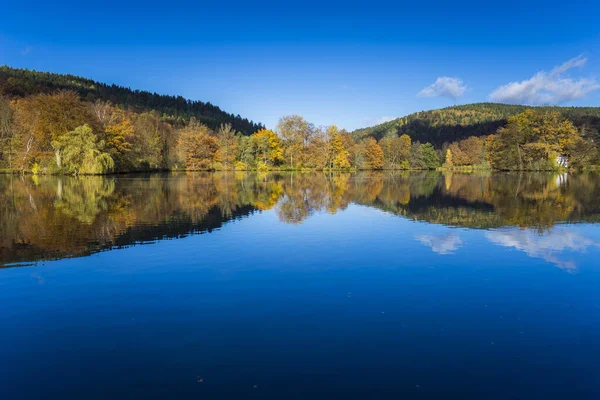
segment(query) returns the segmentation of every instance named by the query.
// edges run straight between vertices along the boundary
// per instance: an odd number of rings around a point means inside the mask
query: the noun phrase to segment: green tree
[[[432,144],[428,143],[423,144],[416,142],[412,145],[410,159],[410,164],[411,168],[416,169],[421,169],[425,170],[430,169],[434,169],[440,166],[439,157]]]
[[[61,136],[56,140],[51,143],[56,153],[56,159],[58,168],[70,174],[103,174],[112,172],[114,167],[114,162],[110,154],[104,151],[104,142],[98,141],[91,128],[86,124],[75,129]]]

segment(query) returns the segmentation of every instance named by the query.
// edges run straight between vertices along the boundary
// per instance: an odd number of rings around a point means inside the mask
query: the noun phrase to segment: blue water
[[[376,205],[391,201],[385,190],[398,181],[423,177],[389,177],[376,197],[366,202],[358,191],[342,208],[315,207],[317,191],[298,186],[285,187],[288,177],[282,177],[283,186],[273,206],[222,217],[221,227],[205,230],[203,216],[187,234],[170,235],[174,217],[156,213],[157,220],[142,225],[162,232],[153,239],[136,240],[111,246],[91,247],[80,253],[43,252],[50,246],[40,239],[26,241],[33,250],[15,261],[16,245],[2,251],[6,266],[0,272],[0,399],[42,398],[199,398],[340,399],[459,398],[463,399],[600,398],[600,229],[592,212],[573,214],[578,207],[593,207],[595,199],[578,201],[566,219],[531,227],[510,225],[501,201],[488,203],[486,215],[503,219],[496,227],[468,228],[469,223],[433,223],[408,213],[391,213]],[[107,215],[131,213],[140,204],[148,206],[155,186],[148,186],[141,202],[117,209],[111,203],[140,177],[116,178],[115,188],[106,199],[108,206],[89,218],[71,220],[82,233]],[[65,223],[55,216],[57,200],[46,196],[35,199],[34,227]],[[303,191],[300,204],[311,204],[310,211],[301,222],[282,219],[282,205],[298,190]],[[16,181],[4,184],[15,192],[40,191],[57,187],[53,177],[35,187]],[[181,189],[181,177],[161,177],[161,185],[174,183],[179,191],[166,191],[158,197],[180,198],[190,189]],[[32,207],[27,197],[13,208],[17,219],[0,216],[4,225],[25,223],[17,217]],[[411,196],[407,206],[429,199],[435,210],[441,195],[437,191]],[[140,220],[128,220],[116,236],[127,236]],[[436,176],[438,190],[449,190],[443,176]],[[560,198],[573,194],[572,187],[560,190]],[[23,242],[24,228],[3,231],[18,232]],[[553,191],[555,179],[547,178]],[[489,187],[481,198],[489,198]],[[468,207],[464,219],[473,214]]]

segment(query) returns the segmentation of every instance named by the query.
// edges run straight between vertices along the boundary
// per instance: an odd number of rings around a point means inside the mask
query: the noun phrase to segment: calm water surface
[[[194,174],[67,178],[0,175],[0,399],[42,398],[176,398],[363,399],[442,398],[503,399],[600,399],[600,175],[532,174],[444,175],[439,173],[279,174]]]

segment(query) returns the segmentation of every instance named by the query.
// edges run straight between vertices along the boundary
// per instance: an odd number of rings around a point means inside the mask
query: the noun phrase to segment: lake
[[[600,174],[519,173],[443,174],[438,172],[282,173],[238,173],[137,174],[106,177],[0,176],[0,398],[164,398],[357,399],[458,398],[463,399],[600,398]]]

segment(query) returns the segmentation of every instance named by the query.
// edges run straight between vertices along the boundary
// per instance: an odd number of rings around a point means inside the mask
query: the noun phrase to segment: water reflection
[[[449,233],[444,235],[418,235],[416,239],[426,246],[430,247],[433,252],[440,254],[453,254],[457,250],[462,247],[463,241],[457,234],[453,233]]]
[[[572,272],[577,269],[574,261],[562,258],[560,253],[573,252],[584,252],[591,247],[600,247],[600,243],[582,236],[582,235],[567,228],[556,228],[551,231],[541,235],[537,232],[526,229],[505,228],[503,229],[486,232],[486,237],[493,243],[501,246],[514,248],[525,253],[529,256],[535,258],[540,258],[561,268]]]
[[[271,209],[283,223],[299,224],[317,213],[335,213],[345,209],[352,203],[371,207],[412,220],[469,228],[504,228],[487,232],[486,236],[492,243],[517,249],[533,257],[541,258],[566,269],[575,268],[571,262],[558,259],[555,252],[566,250],[579,251],[598,244],[565,230],[553,231],[555,224],[567,222],[598,222],[600,214],[600,177],[595,174],[564,175],[546,174],[466,174],[365,172],[356,174],[292,173],[287,174],[235,173],[194,173],[161,175],[69,178],[62,177],[0,176],[0,265],[85,255],[98,251],[143,242],[207,232],[220,227],[227,221]],[[463,240],[456,233],[416,235],[416,239],[438,254],[451,254],[463,246]],[[530,229],[505,229],[511,226]]]

